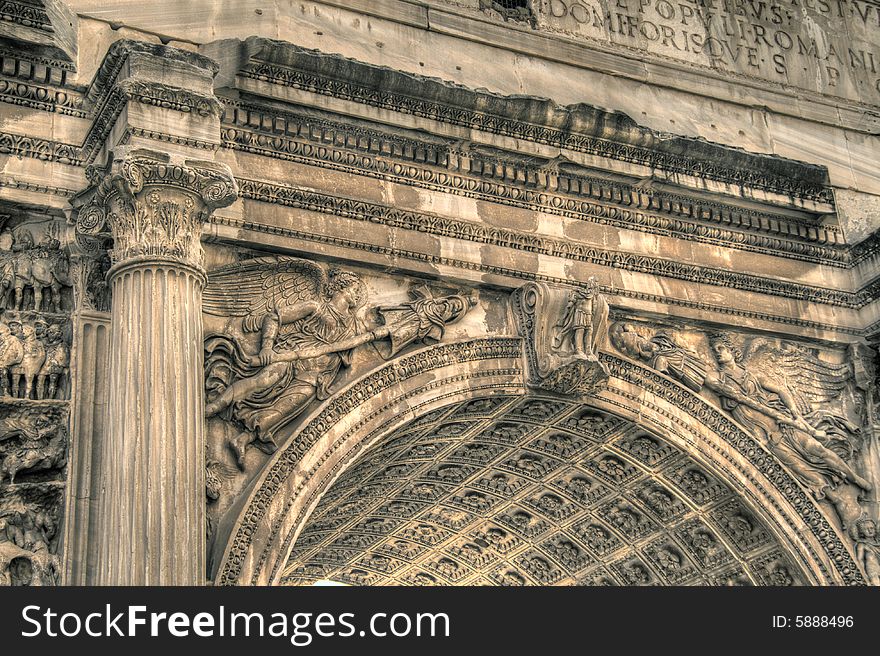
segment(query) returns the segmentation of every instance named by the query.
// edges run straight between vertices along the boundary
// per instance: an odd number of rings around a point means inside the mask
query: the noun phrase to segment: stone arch
[[[310,415],[289,442],[275,454],[236,511],[234,523],[224,530],[229,539],[220,544],[213,571],[215,583],[231,585],[277,585],[294,543],[323,496],[347,469],[394,430],[453,403],[489,397],[527,395],[522,361],[523,347],[519,338],[495,338],[436,345],[401,357],[350,384]],[[745,505],[758,517],[811,584],[859,584],[865,581],[842,538],[812,497],[769,454],[722,412],[689,390],[636,363],[603,352],[602,358],[612,374],[607,384],[587,405],[634,423],[682,451],[738,494]]]

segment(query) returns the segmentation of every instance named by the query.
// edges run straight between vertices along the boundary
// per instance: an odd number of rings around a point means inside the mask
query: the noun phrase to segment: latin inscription
[[[865,0],[538,0],[535,4],[542,28],[562,31],[712,68],[880,106],[880,4]]]

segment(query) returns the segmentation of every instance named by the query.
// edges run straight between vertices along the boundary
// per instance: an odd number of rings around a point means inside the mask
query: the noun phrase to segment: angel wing
[[[327,275],[321,267],[305,260],[287,257],[257,257],[222,267],[209,273],[207,286],[203,293],[203,311],[211,315],[229,317],[246,317],[244,329],[252,331],[256,330],[261,318],[274,309],[321,297],[327,281]]]
[[[852,376],[850,364],[832,364],[818,358],[808,349],[786,341],[780,348],[759,337],[750,344],[747,359],[749,368],[781,377],[797,396],[811,406],[824,404],[838,398],[845,389]],[[805,412],[812,408],[801,408]]]

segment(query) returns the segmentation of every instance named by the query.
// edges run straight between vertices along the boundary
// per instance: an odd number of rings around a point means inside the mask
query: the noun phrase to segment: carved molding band
[[[450,86],[429,78],[418,78],[425,92],[417,98],[393,91],[398,81],[383,83],[384,77],[395,75],[390,70],[265,39],[256,39],[254,45],[264,45],[264,51],[241,69],[239,75],[245,77],[393,111],[537,143],[547,144],[674,173],[750,186],[769,191],[828,203],[833,202],[831,190],[820,178],[824,178],[817,166],[802,170],[803,177],[794,178],[772,172],[769,167],[750,162],[751,166],[735,169],[713,160],[713,155],[684,155],[626,142],[626,138],[634,138],[628,131],[620,142],[557,127],[556,123],[560,124],[579,123],[595,126],[602,119],[578,116],[578,111],[602,113],[594,108],[578,109],[560,107],[538,99],[515,99]],[[544,124],[513,118],[521,115],[539,115]],[[630,131],[651,139],[650,131],[629,125]],[[441,94],[455,99],[440,103],[429,98]],[[704,149],[694,140],[688,152],[697,153]],[[765,162],[776,167],[783,161],[778,158],[765,158]],[[274,62],[275,58],[285,61],[284,65]]]
[[[305,190],[263,181],[239,178],[242,197],[407,229],[547,255],[694,282],[855,309],[861,308],[871,299],[870,290],[861,290],[855,293],[697,265],[634,253],[622,252],[567,240],[560,240],[431,214],[402,210],[384,205]]]
[[[649,189],[574,172],[548,161],[534,162],[499,152],[487,153],[460,143],[434,137],[418,139],[344,123],[222,99],[226,109],[221,132],[225,148],[392,180],[404,184],[454,193],[579,219],[692,240],[825,263],[834,266],[848,266],[849,258],[846,248],[832,245],[843,241],[838,226],[814,225],[815,219],[790,217],[767,210],[759,211],[709,199]]]
[[[288,237],[367,252],[498,275],[523,280],[541,281],[559,285],[576,285],[574,281],[543,274],[534,274],[511,268],[472,262],[454,258],[369,243],[352,239],[318,234],[312,232],[223,217],[213,216],[210,222],[215,225],[229,226],[240,230]],[[624,297],[740,317],[830,331],[859,336],[866,334],[864,330],[809,320],[731,307],[727,304],[716,304],[693,300],[676,298],[664,295],[615,288],[602,291]],[[286,204],[283,200],[259,198],[264,202]],[[247,198],[246,194],[242,192],[241,196]]]

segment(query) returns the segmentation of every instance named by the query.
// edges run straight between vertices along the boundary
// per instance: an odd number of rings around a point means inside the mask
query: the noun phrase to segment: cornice
[[[242,46],[255,55],[237,71],[240,76],[413,116],[644,166],[673,174],[681,174],[831,204],[833,200],[826,168],[773,156],[760,155],[698,139],[662,134],[637,125],[630,117],[618,112],[609,112],[584,104],[562,107],[547,99],[519,96],[503,96],[435,79],[402,72],[263,38],[251,37]]]
[[[400,183],[581,220],[748,251],[845,268],[850,264],[847,247],[833,245],[842,238],[835,227],[813,226],[791,216],[754,210],[703,198],[643,188],[633,184],[563,170],[552,162],[540,164],[464,148],[459,144],[399,136],[371,129],[223,100],[227,108],[220,134],[225,148],[383,179]],[[271,126],[261,130],[254,125]]]
[[[63,0],[0,0],[0,34],[4,40],[13,43],[16,49],[35,57],[43,57],[54,60],[63,60],[72,65],[76,58],[77,44],[77,17]]]
[[[118,79],[125,63],[132,58],[146,57],[161,61],[163,66],[177,66],[211,76],[216,75],[219,67],[214,61],[200,54],[163,45],[125,39],[112,43],[85,95],[84,104],[95,118],[82,146],[84,160],[92,162],[128,101],[203,116],[219,116],[220,104],[212,94],[169,85],[150,79],[131,78],[120,81]]]

